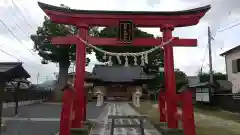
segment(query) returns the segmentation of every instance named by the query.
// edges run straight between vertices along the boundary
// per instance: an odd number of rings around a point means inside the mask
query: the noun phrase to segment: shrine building
[[[135,93],[138,89],[138,91],[142,92],[142,98],[146,99],[148,95],[147,84],[150,81],[155,78],[155,75],[149,75],[145,73],[142,67],[138,66],[127,66],[127,67],[119,65],[108,66],[106,65],[95,65],[92,72],[93,73],[85,72],[85,88],[88,93],[92,93],[94,97],[96,96],[96,92],[100,91],[102,92],[105,99],[109,100],[118,98],[122,100],[131,100],[133,93]],[[74,74],[74,73],[70,73],[69,76],[71,80]]]

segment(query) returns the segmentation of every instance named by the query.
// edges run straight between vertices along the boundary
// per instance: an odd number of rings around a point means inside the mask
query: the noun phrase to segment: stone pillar
[[[103,95],[103,93],[101,93],[100,96],[100,106],[103,105],[104,100]]]
[[[97,102],[96,106],[100,106],[100,98],[101,98],[99,94],[97,96]]]
[[[135,100],[134,98],[135,102],[134,100],[135,103],[135,106],[138,107],[140,107],[140,96],[143,94],[141,92],[137,90],[134,94]]]
[[[99,89],[96,93],[97,97],[97,102],[96,106],[101,106],[101,102],[102,98],[101,100],[102,93]]]

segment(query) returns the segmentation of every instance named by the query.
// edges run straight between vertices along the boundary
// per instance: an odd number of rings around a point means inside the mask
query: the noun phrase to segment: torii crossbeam
[[[128,44],[123,44],[118,42],[117,38],[102,38],[98,37],[88,36],[87,38],[88,43],[93,45],[100,46],[119,46],[130,45]],[[142,46],[157,46],[161,44],[163,40],[161,39],[163,38],[136,38],[131,42],[131,46],[137,46],[135,47]],[[51,44],[62,45],[68,45],[75,44],[79,42],[79,39],[75,36],[59,36],[57,37],[52,37],[51,41],[53,43]],[[197,39],[180,39],[177,37],[175,37],[172,41],[173,46],[186,47],[193,47],[197,46]]]
[[[162,41],[166,42],[173,38],[172,31],[177,27],[185,27],[189,26],[196,25],[205,14],[210,8],[210,6],[206,6],[198,8],[183,11],[165,12],[161,12],[123,11],[116,11],[76,10],[63,8],[50,5],[42,3],[38,3],[41,8],[50,18],[53,22],[62,24],[73,25],[78,28],[78,34],[73,36],[61,37],[56,37],[52,38],[52,43],[57,45],[76,44],[76,76],[75,81],[76,97],[74,107],[75,115],[75,119],[73,122],[72,127],[82,127],[82,123],[84,115],[85,110],[84,91],[84,81],[86,48],[85,44],[76,38],[76,36],[87,42],[93,45],[105,45],[120,46],[124,45],[141,46],[155,46],[160,45]],[[178,126],[177,117],[176,119],[175,115],[177,111],[176,96],[176,87],[174,69],[173,46],[182,46],[186,47],[197,46],[197,39],[182,39],[175,37],[171,42],[164,46],[164,61],[166,97],[166,106],[167,118],[161,119],[163,121],[167,122],[169,128],[177,128]],[[163,37],[155,39],[156,38],[142,38],[130,40],[130,44],[119,43],[116,38],[104,38],[92,37],[88,35],[89,27],[96,26],[116,27],[123,21],[132,23],[134,27],[158,27],[163,33]],[[123,40],[128,39],[132,39],[131,34],[128,30],[132,27],[127,27],[130,28],[126,31],[122,32],[127,35]],[[126,26],[130,26],[130,25],[126,23]],[[194,135],[195,133],[190,134]]]

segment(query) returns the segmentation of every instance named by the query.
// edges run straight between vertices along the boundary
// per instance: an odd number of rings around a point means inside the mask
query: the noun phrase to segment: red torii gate
[[[132,12],[126,11],[98,11],[76,10],[63,8],[50,5],[38,2],[38,3],[41,8],[50,18],[53,22],[62,24],[73,25],[78,28],[78,35],[73,36],[57,37],[52,38],[52,44],[63,45],[76,44],[76,76],[75,80],[76,98],[74,104],[75,118],[72,123],[72,127],[77,128],[82,127],[82,123],[86,116],[86,106],[84,88],[85,59],[86,55],[85,51],[86,47],[84,43],[80,41],[78,37],[86,41],[91,44],[101,46],[101,45],[118,46],[122,46],[126,44],[120,43],[117,38],[102,38],[89,36],[88,33],[89,27],[94,26],[99,26],[114,27],[118,26],[120,21],[131,21],[135,27],[159,27],[163,33],[163,38],[137,38],[132,40],[130,44],[133,46],[155,46],[160,45],[163,40],[165,42],[172,39],[172,32],[175,27],[184,27],[189,26],[196,25],[205,14],[210,8],[210,5],[194,9],[187,10],[183,11],[167,12],[144,12],[136,11]],[[177,128],[178,126],[177,120],[174,116],[177,111],[176,99],[177,101],[176,91],[174,69],[173,46],[177,46],[192,47],[197,46],[197,39],[181,39],[175,36],[172,41],[168,44],[164,46],[164,61],[165,77],[167,112],[167,120],[169,128]]]

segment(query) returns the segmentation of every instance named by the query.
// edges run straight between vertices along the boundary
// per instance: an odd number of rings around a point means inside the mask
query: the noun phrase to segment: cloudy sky
[[[207,34],[207,26],[211,26],[214,39],[212,48],[213,52],[213,67],[215,71],[225,72],[225,61],[219,54],[227,50],[240,44],[240,38],[238,38],[240,29],[240,4],[240,0],[40,0],[38,1],[58,6],[63,3],[71,8],[89,10],[125,10],[132,11],[130,10],[138,11],[166,11],[183,10],[211,4],[212,8],[200,22],[198,25],[186,28],[177,28],[174,32],[174,36],[186,38],[197,38],[199,43],[198,47],[190,48],[174,48],[174,58],[175,68],[179,68],[189,75],[195,75],[203,65],[203,71],[208,71]],[[54,78],[54,73],[58,71],[58,67],[53,63],[42,65],[40,63],[41,58],[36,54],[38,53],[32,51],[33,43],[29,37],[30,35],[35,33],[37,27],[42,25],[44,14],[37,4],[37,0],[1,0],[0,3],[0,61],[18,61],[17,59],[23,62],[26,69],[32,76],[30,80],[34,83],[38,82],[40,83],[46,80],[50,80]],[[142,30],[153,34],[156,36],[161,36],[159,28],[142,28]],[[95,54],[90,55],[92,61],[87,68],[88,72],[92,70],[94,64],[98,63],[94,55]]]

